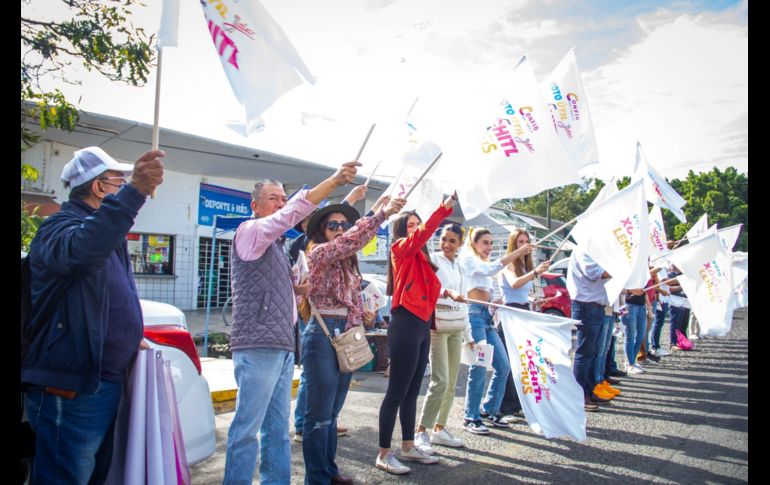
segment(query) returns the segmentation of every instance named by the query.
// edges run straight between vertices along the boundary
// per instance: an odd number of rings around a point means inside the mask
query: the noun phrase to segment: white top
[[[442,285],[441,294],[447,289],[451,290],[467,297],[467,292],[464,278],[457,257],[452,261],[446,258],[442,251],[430,253],[431,259],[438,267],[437,276]],[[440,297],[437,301],[437,304],[447,305],[467,309],[467,304],[455,302],[449,298]],[[466,342],[472,342],[473,340],[470,331],[469,321],[468,325],[464,331],[463,337]]]
[[[465,279],[464,284],[467,291],[478,288],[493,293],[501,291],[494,276],[503,269],[503,265],[500,259],[494,261],[488,262],[482,260],[471,251],[467,251],[460,255],[459,261],[462,272]]]

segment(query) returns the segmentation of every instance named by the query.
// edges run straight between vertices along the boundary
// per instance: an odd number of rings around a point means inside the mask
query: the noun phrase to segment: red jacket
[[[398,239],[391,247],[391,255],[393,267],[393,283],[392,310],[402,306],[421,319],[427,322],[433,313],[441,289],[441,285],[428,259],[423,253],[421,249],[433,235],[442,221],[452,213],[452,208],[445,208],[441,204],[425,223],[419,225],[413,233],[406,237]]]

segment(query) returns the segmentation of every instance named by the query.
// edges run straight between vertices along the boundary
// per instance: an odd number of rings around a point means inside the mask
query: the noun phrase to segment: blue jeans
[[[677,307],[671,306],[670,331],[670,345],[677,345],[676,329],[680,330],[686,337],[686,327],[689,321],[690,309],[683,307]]]
[[[604,327],[604,306],[599,304],[583,302],[572,300],[572,318],[581,322],[577,331],[577,348],[575,352],[573,372],[578,383],[583,389],[585,395],[590,397],[596,384],[593,381],[595,360],[597,355],[601,332]]]
[[[669,309],[669,305],[670,304],[658,301],[653,324],[650,334],[650,348],[656,350],[660,349],[660,337],[663,325],[664,325],[666,315]]]
[[[25,403],[31,428],[36,433],[35,452],[31,483],[61,483],[72,484],[103,483],[107,476],[112,456],[114,426],[123,387],[122,383],[101,380],[95,394],[89,395],[79,394],[72,400],[46,393],[42,387],[36,386],[29,388],[25,395]]]
[[[305,372],[303,367],[298,386],[296,398],[296,405],[294,413],[294,421],[295,433],[302,434],[304,420],[304,416],[306,411],[306,395]],[[304,332],[306,325],[303,319],[298,316],[298,322],[301,337]],[[300,351],[300,359],[302,353]]]
[[[626,328],[625,341],[625,350],[629,366],[635,364],[637,355],[641,347],[642,342],[645,336],[646,328],[646,309],[645,305],[627,304],[628,312],[622,317],[622,321]]]
[[[329,484],[334,476],[341,475],[335,461],[337,446],[337,418],[344,404],[353,373],[340,373],[336,353],[328,338],[313,317],[309,322],[302,336],[302,361],[306,382],[307,405],[302,433],[302,446],[305,468],[305,484]],[[336,328],[343,334],[347,320],[346,317],[335,318],[325,317],[324,321],[330,334],[333,335]]]
[[[597,350],[597,355],[594,364],[594,383],[598,384],[607,378],[607,356],[612,338],[612,332],[614,325],[612,315],[605,315],[599,339]]]
[[[293,376],[294,352],[278,349],[257,348],[232,351],[238,389],[235,414],[228,433],[224,484],[252,484],[259,450],[259,468],[261,485],[290,483],[290,464],[289,422],[291,385]]]
[[[614,335],[611,335],[609,347],[607,354],[606,369],[607,375],[613,371],[617,371],[618,369],[615,357],[615,350],[617,339]],[[614,322],[614,316],[613,319]]]
[[[486,398],[480,410],[480,405],[486,379],[486,368],[482,366],[471,366],[467,383],[466,394],[465,419],[477,421],[481,419],[480,413],[494,415],[498,413],[504,395],[506,382],[511,369],[507,353],[494,327],[492,318],[485,305],[471,303],[469,307],[469,315],[473,340],[477,342],[484,340],[494,347],[493,364],[493,374],[487,392]]]

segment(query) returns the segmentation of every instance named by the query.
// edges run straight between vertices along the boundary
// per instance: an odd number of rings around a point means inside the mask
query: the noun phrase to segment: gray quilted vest
[[[295,352],[295,336],[293,318],[295,302],[288,259],[278,242],[273,242],[261,257],[253,261],[245,261],[239,258],[234,244],[231,252],[233,304],[233,324],[230,343],[231,350],[254,348],[272,348]]]

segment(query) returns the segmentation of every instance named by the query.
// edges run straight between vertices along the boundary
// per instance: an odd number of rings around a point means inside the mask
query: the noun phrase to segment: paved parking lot
[[[448,428],[467,441],[463,449],[434,447],[441,461],[435,465],[414,465],[410,475],[397,478],[373,467],[377,446],[377,415],[388,380],[379,373],[357,372],[339,421],[350,429],[350,435],[339,439],[338,462],[341,470],[359,483],[443,484],[502,483],[567,483],[572,484],[617,483],[743,483],[748,481],[748,311],[736,311],[732,330],[727,337],[695,340],[695,350],[664,357],[659,364],[649,363],[644,374],[626,377],[618,387],[624,392],[611,406],[596,413],[587,413],[588,440],[582,443],[566,440],[547,440],[533,433],[526,424],[515,424],[509,429],[493,429],[490,437],[471,435],[461,429],[467,367],[462,367]],[[191,469],[194,484],[221,483],[224,471],[224,452],[228,429],[233,413],[217,415],[217,453]],[[292,442],[292,484],[303,483],[304,471],[300,444]],[[419,410],[429,378],[425,378],[418,404]],[[396,425],[394,447],[400,442],[400,425]]]

